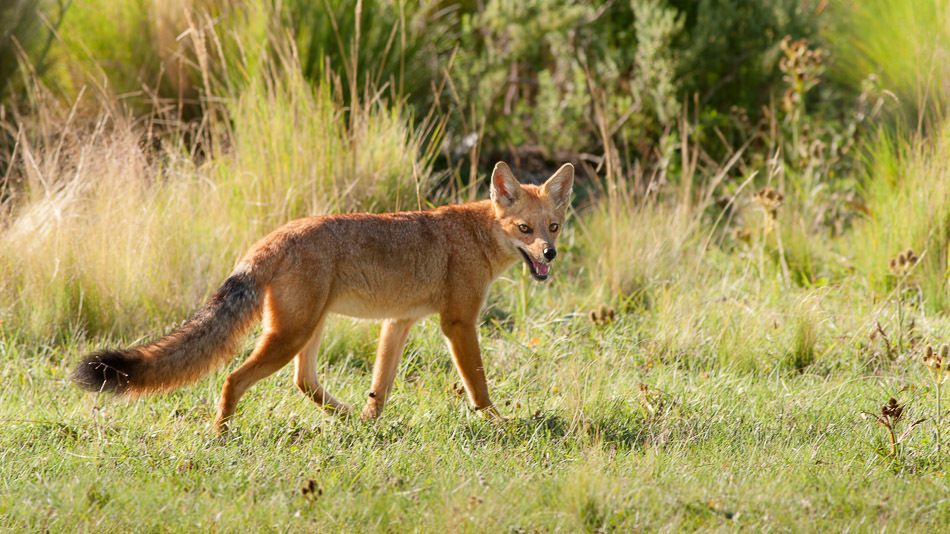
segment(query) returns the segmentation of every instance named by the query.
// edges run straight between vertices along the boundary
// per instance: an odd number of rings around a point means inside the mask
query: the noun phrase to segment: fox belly
[[[433,314],[439,311],[435,299],[421,295],[413,295],[406,292],[393,291],[388,293],[368,295],[361,292],[350,292],[339,295],[330,302],[328,308],[329,312],[361,319],[414,319]]]
[[[431,251],[427,254],[404,249],[385,255],[361,255],[341,261],[335,268],[336,273],[327,308],[330,312],[364,319],[415,319],[438,312],[442,301],[445,297],[446,271],[447,257],[440,251]]]

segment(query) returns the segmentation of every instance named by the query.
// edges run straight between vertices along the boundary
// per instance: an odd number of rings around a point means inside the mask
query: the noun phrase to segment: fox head
[[[555,245],[562,228],[571,196],[575,168],[570,163],[563,165],[541,186],[523,185],[516,180],[507,164],[500,162],[495,166],[491,176],[491,198],[496,218],[500,224],[504,242],[512,256],[523,260],[536,280],[542,281],[547,280],[551,263],[557,255]]]

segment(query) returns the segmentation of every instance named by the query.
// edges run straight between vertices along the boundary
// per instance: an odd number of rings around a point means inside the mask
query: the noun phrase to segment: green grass
[[[66,374],[78,355],[101,342],[42,347],[4,339],[1,374],[7,387],[0,394],[0,485],[0,524],[9,530],[96,531],[100,532],[212,530],[349,531],[576,531],[788,529],[932,530],[947,522],[945,464],[932,458],[931,434],[921,429],[911,435],[898,461],[880,452],[885,434],[860,417],[859,410],[875,411],[891,394],[909,402],[908,418],[926,416],[929,380],[917,362],[894,364],[875,371],[856,365],[801,372],[778,369],[749,374],[727,364],[704,370],[687,365],[691,355],[665,359],[653,350],[648,324],[635,314],[623,314],[614,324],[600,328],[566,308],[544,309],[549,298],[540,290],[533,293],[534,318],[508,329],[485,325],[481,331],[492,395],[510,422],[501,428],[481,420],[450,388],[456,378],[434,320],[415,328],[386,413],[375,423],[325,418],[292,384],[289,367],[254,387],[240,404],[234,437],[225,443],[209,435],[209,422],[225,369],[196,385],[165,396],[128,402],[85,394],[67,383]],[[360,402],[369,384],[371,345],[351,343],[321,375],[328,389],[352,402]],[[847,361],[855,343],[824,347],[824,357]],[[637,392],[641,382],[661,392],[649,409]],[[340,320],[332,325],[326,341],[348,336],[349,322]],[[315,494],[301,492],[314,479]],[[832,342],[826,329],[818,344]]]
[[[579,210],[568,223],[552,284],[528,284],[514,268],[494,284],[481,333],[492,397],[511,422],[499,428],[480,419],[451,388],[457,379],[434,319],[415,327],[387,412],[375,423],[326,418],[292,386],[289,366],[252,389],[239,406],[235,438],[222,442],[210,435],[210,421],[223,378],[249,351],[196,385],[165,396],[130,401],[82,393],[66,377],[81,355],[104,346],[131,344],[185,318],[218,281],[211,265],[224,269],[254,231],[276,218],[311,208],[303,198],[272,196],[247,208],[255,217],[238,218],[241,190],[218,181],[265,162],[237,160],[242,144],[205,167],[169,158],[157,166],[117,157],[130,142],[119,136],[87,139],[83,153],[100,157],[100,188],[37,190],[3,235],[6,246],[7,290],[16,297],[4,313],[0,339],[0,488],[0,526],[15,531],[168,531],[213,530],[457,531],[802,530],[934,530],[948,520],[941,496],[947,489],[945,455],[937,455],[932,419],[911,432],[892,457],[884,430],[860,412],[876,412],[891,395],[907,403],[904,425],[933,413],[933,387],[916,353],[926,343],[940,344],[950,333],[950,320],[916,297],[904,303],[906,335],[916,348],[888,354],[878,323],[893,344],[897,336],[897,300],[868,279],[887,275],[874,233],[884,227],[923,236],[927,227],[942,228],[942,219],[921,219],[882,189],[874,197],[877,211],[841,238],[826,237],[806,245],[835,277],[813,285],[785,281],[772,237],[746,244],[730,239],[730,229],[759,221],[762,214],[744,197],[722,228],[693,194],[665,194],[646,204],[625,193]],[[325,336],[323,381],[334,395],[358,405],[367,393],[377,325],[336,319]],[[939,141],[924,141],[893,165],[936,170],[947,158]],[[886,185],[901,197],[943,176],[936,172]],[[586,314],[605,301],[621,310],[614,324],[593,326]],[[293,169],[297,155],[270,151],[276,170]],[[866,268],[833,267],[843,253],[867,259]],[[155,239],[164,255],[130,253]],[[67,268],[69,285],[43,276]],[[120,223],[121,234],[101,232],[103,223]],[[149,187],[157,167],[167,181]],[[779,210],[780,224],[800,216]],[[920,196],[941,206],[943,195]],[[889,149],[879,153],[884,173]],[[289,209],[282,198],[305,203]],[[130,167],[137,180],[120,179]]]
[[[947,23],[950,12],[943,2],[906,2],[898,0],[831,2],[831,28],[825,36],[833,45],[836,55],[835,75],[857,87],[859,81],[873,75],[880,87],[892,93],[902,109],[898,117],[911,127],[939,126],[940,120],[945,117],[948,104],[946,90],[950,77],[946,62],[941,59],[950,45],[950,34]]]
[[[895,304],[851,282],[819,288],[782,288],[777,266],[769,262],[765,278],[759,276],[758,256],[682,247],[678,266],[661,260],[648,269],[649,305],[624,308],[610,325],[593,325],[586,315],[608,292],[583,274],[592,267],[585,242],[602,211],[580,212],[563,237],[567,246],[550,285],[529,284],[524,315],[520,315],[522,274],[513,268],[493,288],[480,334],[492,396],[509,423],[498,427],[481,419],[453,389],[456,377],[436,321],[427,319],[414,328],[388,409],[374,424],[326,417],[292,385],[290,366],[257,385],[241,400],[234,437],[224,442],[210,435],[210,422],[224,375],[247,355],[251,339],[236,360],[197,384],[168,395],[130,401],[82,393],[65,378],[80,355],[103,345],[129,345],[133,338],[85,337],[80,330],[61,343],[41,343],[11,328],[2,336],[0,374],[9,386],[0,391],[0,525],[11,530],[96,531],[278,530],[283,531],[522,531],[843,530],[933,531],[948,520],[941,496],[948,489],[945,456],[936,456],[931,421],[915,429],[891,457],[884,430],[860,412],[876,412],[891,395],[907,403],[904,424],[932,415],[933,385],[912,351],[893,361],[872,326],[879,320],[888,330]],[[325,333],[323,383],[339,398],[358,405],[368,391],[377,325],[336,318]],[[911,305],[921,343],[946,339],[950,322]],[[641,221],[664,221],[665,207],[642,208]],[[624,242],[649,260],[654,242]]]
[[[239,405],[231,439],[212,437],[210,423],[223,380],[251,351],[252,335],[233,361],[196,384],[167,395],[130,400],[84,393],[66,379],[83,354],[109,346],[127,346],[155,337],[189,316],[216,287],[249,244],[289,218],[338,211],[418,209],[484,193],[461,180],[459,169],[486,167],[476,156],[515,149],[454,143],[481,127],[463,94],[454,109],[417,110],[412,103],[441,100],[418,90],[457,92],[436,70],[449,72],[449,64],[411,64],[413,49],[430,58],[456,37],[428,35],[427,19],[453,28],[455,13],[438,2],[405,12],[395,5],[362,13],[363,43],[348,2],[335,2],[345,28],[315,27],[293,38],[278,30],[287,13],[322,13],[321,5],[294,1],[283,14],[267,2],[180,1],[182,9],[96,0],[97,9],[69,9],[59,27],[46,75],[19,72],[24,88],[0,106],[0,170],[0,531],[246,531],[422,532],[939,531],[950,519],[946,504],[949,443],[934,441],[948,414],[935,415],[935,389],[919,355],[950,338],[948,267],[950,232],[950,155],[940,112],[947,78],[932,58],[946,50],[943,7],[916,11],[892,0],[834,5],[828,74],[857,88],[869,71],[904,104],[905,114],[936,110],[922,125],[866,131],[845,115],[878,106],[870,100],[840,114],[793,117],[773,104],[739,153],[690,106],[656,150],[610,132],[627,120],[598,103],[590,118],[601,139],[584,140],[573,212],[563,233],[551,283],[533,284],[516,266],[494,283],[479,332],[492,397],[508,423],[486,423],[454,389],[458,379],[435,318],[414,327],[387,409],[375,423],[327,418],[292,385],[290,366],[252,388]],[[378,324],[333,318],[323,338],[321,381],[339,398],[360,407],[369,388]],[[843,134],[828,141],[857,144],[848,152],[809,145],[806,160],[782,135],[821,126],[834,121]],[[923,419],[892,451],[886,430],[873,419],[891,396],[906,405],[896,435]],[[786,195],[772,227],[751,195],[766,184]],[[922,260],[899,286],[888,270],[888,259],[910,246]],[[594,325],[587,314],[603,305],[617,309],[614,322]],[[891,33],[878,25],[896,18],[907,21]],[[329,49],[339,63],[326,70],[320,60]],[[586,87],[595,104],[606,97],[596,85]],[[396,68],[420,75],[412,80],[395,80]]]

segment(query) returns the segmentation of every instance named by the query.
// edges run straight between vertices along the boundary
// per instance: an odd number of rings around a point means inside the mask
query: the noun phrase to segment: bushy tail
[[[215,367],[233,357],[238,344],[253,322],[258,319],[263,299],[263,286],[249,271],[233,273],[197,314],[175,331],[153,342],[126,350],[104,350],[86,356],[73,371],[72,380],[89,391],[108,391],[120,394],[138,395],[172,390],[185,384],[196,381]]]

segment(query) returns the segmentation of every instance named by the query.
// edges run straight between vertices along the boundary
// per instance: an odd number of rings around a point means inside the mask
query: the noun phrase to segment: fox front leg
[[[392,387],[396,372],[404,350],[410,328],[416,322],[415,318],[410,320],[386,320],[383,324],[373,370],[373,375],[371,389],[365,406],[360,416],[365,420],[374,419],[381,414]]]
[[[472,405],[488,419],[493,420],[503,420],[502,416],[493,405],[489,397],[487,383],[479,347],[477,333],[474,321],[460,321],[443,318],[441,325],[442,331],[447,339],[454,363],[464,385]]]

